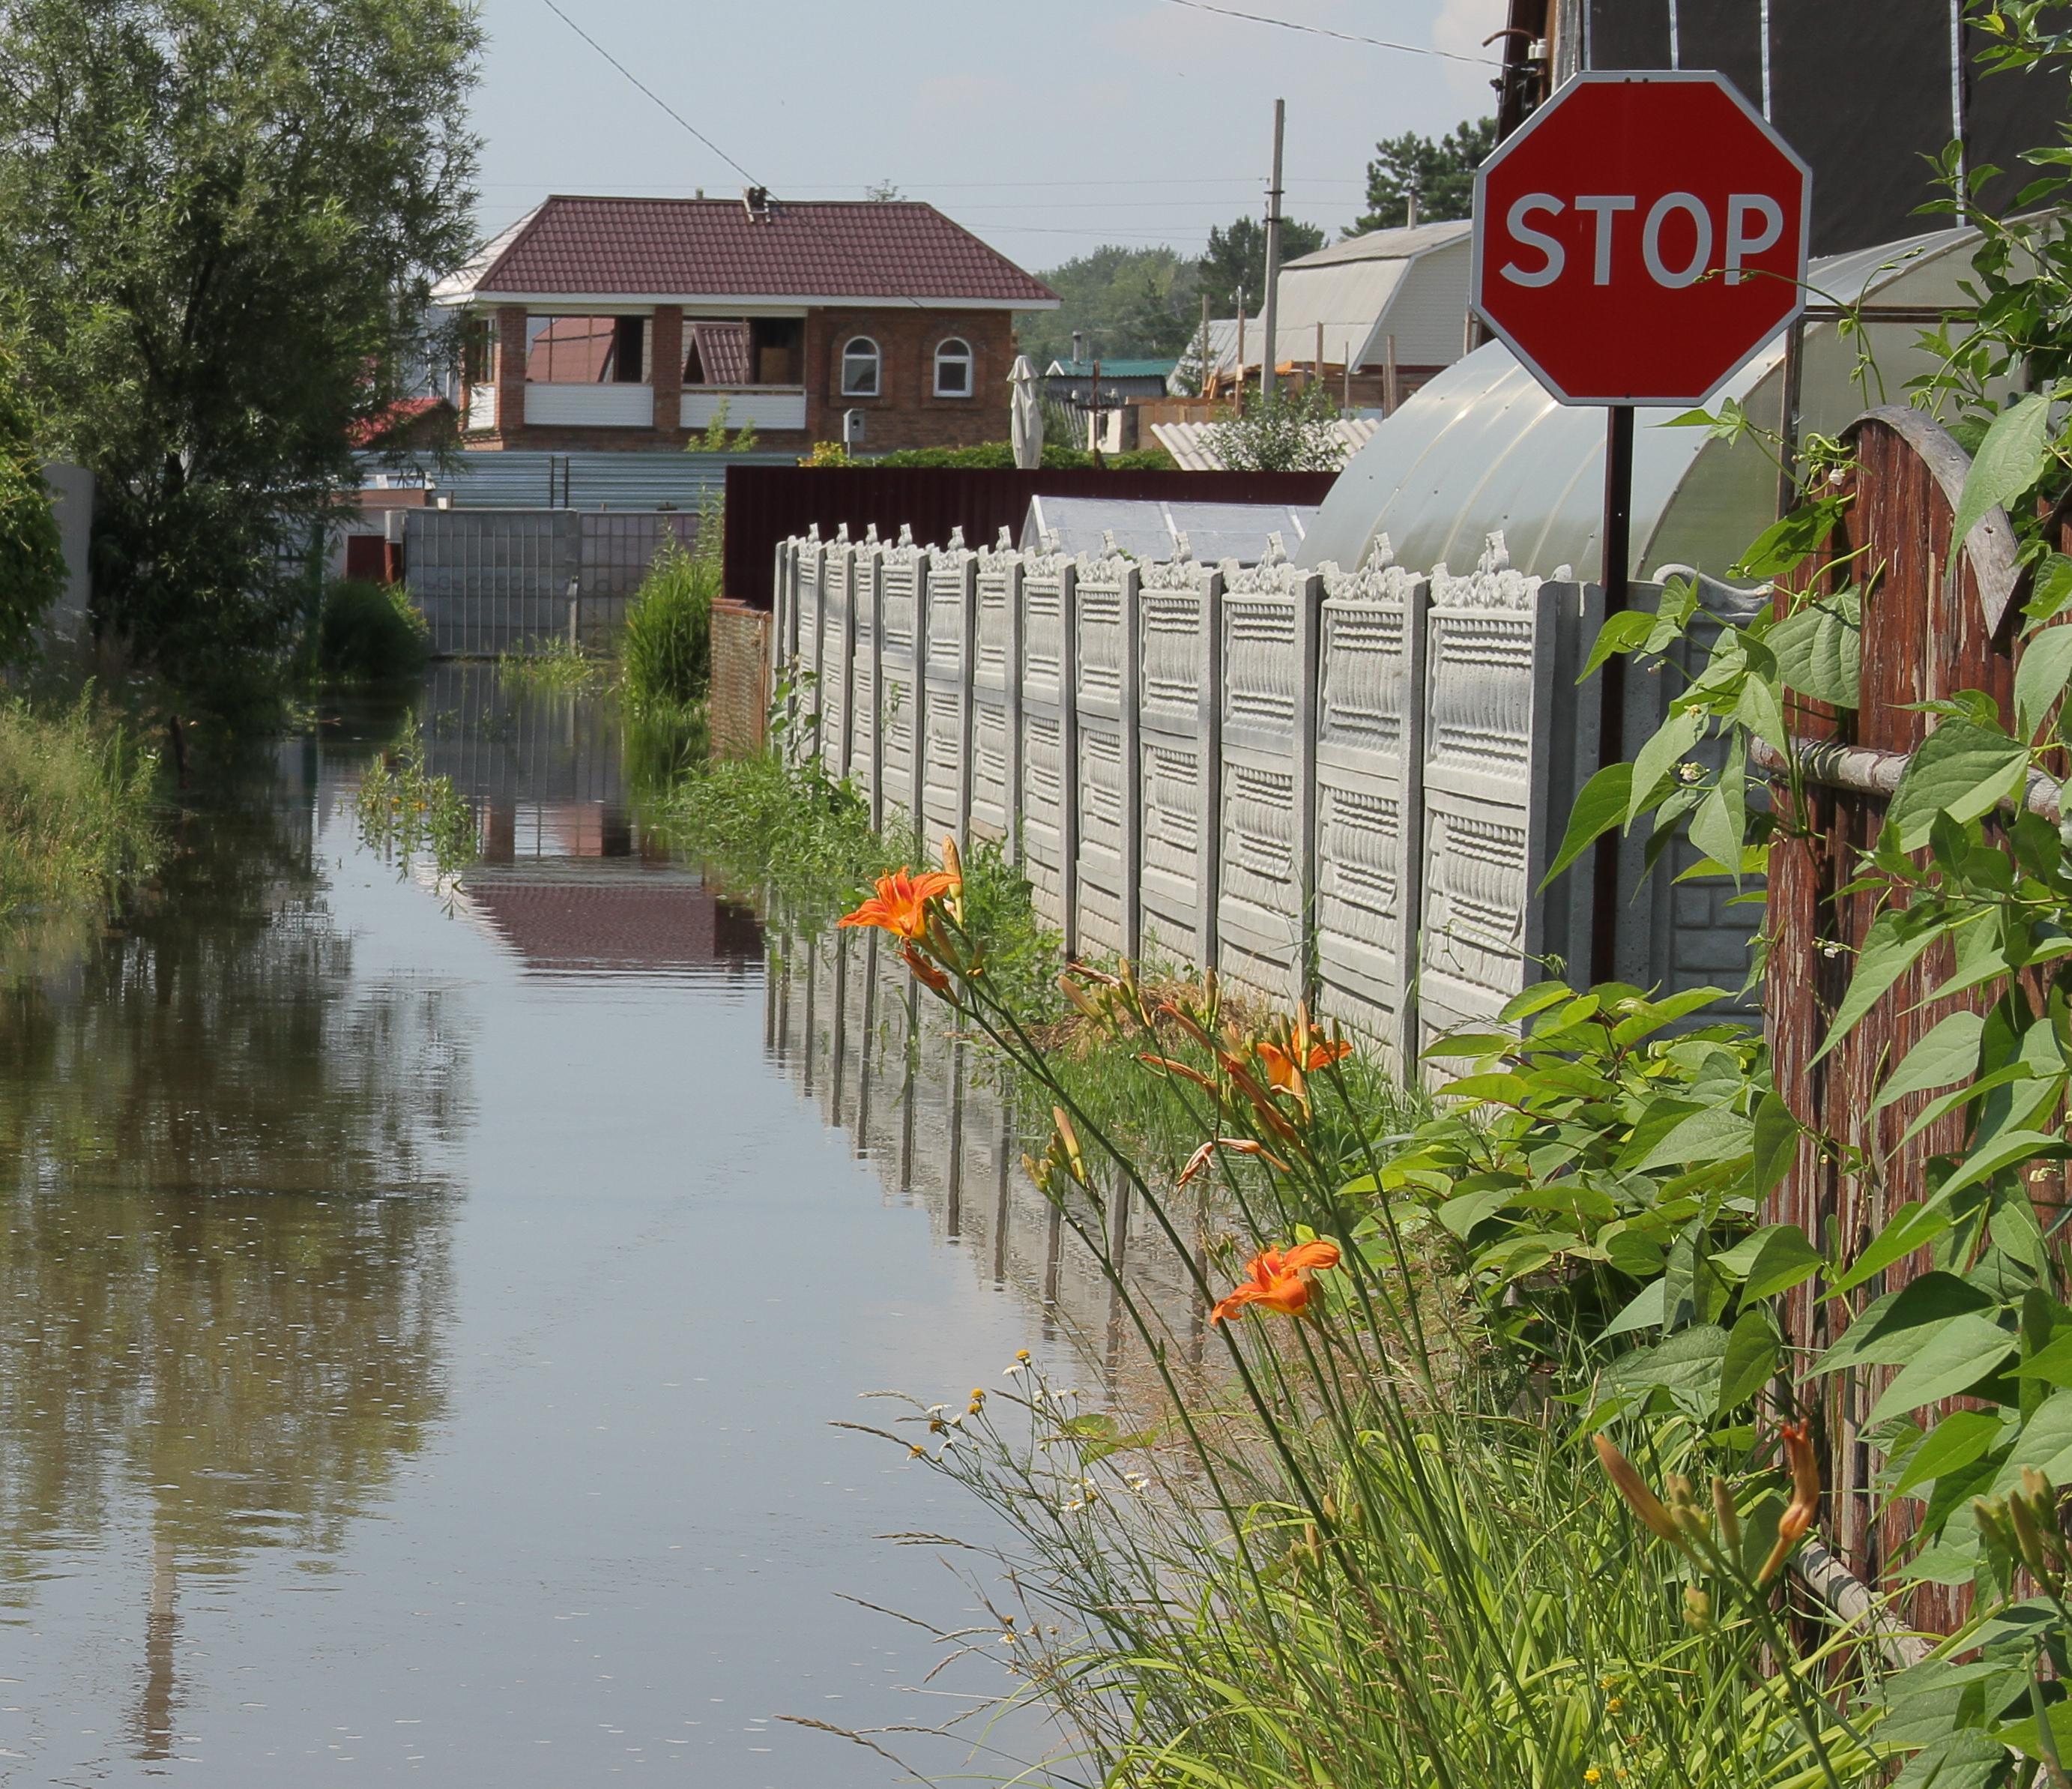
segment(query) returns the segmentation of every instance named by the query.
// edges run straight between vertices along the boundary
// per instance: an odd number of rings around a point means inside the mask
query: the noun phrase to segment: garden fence
[[[1574,795],[1599,763],[1596,696],[1574,686],[1603,615],[1600,589],[1512,569],[1499,534],[1467,574],[1396,565],[1384,539],[1358,570],[1295,567],[1275,549],[1257,565],[1089,557],[994,548],[849,538],[790,537],[775,551],[775,660],[786,668],[787,749],[855,783],[878,825],[997,842],[1028,875],[1039,911],[1075,956],[1121,955],[1215,969],[1230,985],[1286,1007],[1300,997],[1408,1063],[1440,1033],[1491,1018],[1522,986],[1593,960],[1596,862],[1589,857],[1544,888]],[[1696,900],[1614,903],[1612,958],[1630,980],[1676,987],[1702,985],[1729,956],[1744,960],[1754,909],[1728,907],[1701,887]],[[1628,738],[1654,730],[1671,680],[1639,674],[1629,680]],[[1622,884],[1637,883],[1637,841],[1620,857]]]

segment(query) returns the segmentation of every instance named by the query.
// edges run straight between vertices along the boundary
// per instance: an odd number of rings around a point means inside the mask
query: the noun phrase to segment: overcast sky
[[[1227,0],[1236,9],[1417,47],[1416,54],[1215,15],[1166,0],[558,0],[565,12],[722,150],[782,196],[857,197],[884,179],[937,206],[1030,269],[1042,269],[1106,241],[1199,249],[1211,224],[1263,210],[1274,97],[1286,98],[1288,214],[1338,229],[1362,208],[1364,168],[1376,138],[1412,130],[1433,135],[1492,109],[1491,67],[1429,52],[1488,58],[1479,41],[1503,23],[1505,0]],[[489,46],[475,110],[483,144],[481,224],[491,233],[550,192],[737,194],[744,178],[616,71],[541,0],[483,0]]]

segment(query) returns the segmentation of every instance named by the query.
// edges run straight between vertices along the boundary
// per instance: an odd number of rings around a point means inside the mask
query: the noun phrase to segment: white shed
[[[1349,239],[1288,262],[1281,269],[1278,296],[1276,364],[1307,364],[1317,357],[1318,325],[1322,324],[1323,359],[1328,365],[1373,372],[1385,365],[1390,335],[1394,335],[1398,368],[1424,376],[1459,360],[1463,352],[1472,250],[1472,224],[1459,220],[1376,231]],[[1264,345],[1263,330],[1255,324],[1247,329],[1246,361],[1258,366]]]

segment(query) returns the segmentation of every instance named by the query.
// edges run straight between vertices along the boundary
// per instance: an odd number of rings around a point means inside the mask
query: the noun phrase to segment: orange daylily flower
[[[1298,1006],[1293,1022],[1274,1038],[1256,1041],[1252,1047],[1253,1052],[1265,1067],[1269,1084],[1307,1106],[1306,1075],[1325,1069],[1352,1054],[1353,1045],[1348,1041],[1322,1034],[1313,1025],[1305,1006]]]
[[[959,883],[956,876],[944,871],[928,871],[916,876],[903,867],[876,881],[876,894],[837,922],[838,927],[880,927],[906,941],[910,945],[922,940],[927,932],[927,903],[949,893]]]
[[[1342,1255],[1336,1244],[1320,1240],[1302,1244],[1288,1250],[1266,1249],[1248,1262],[1248,1277],[1212,1308],[1211,1322],[1221,1322],[1249,1305],[1258,1304],[1291,1316],[1305,1311],[1311,1297],[1310,1279],[1314,1272],[1336,1267]]]
[[[1176,1187],[1185,1187],[1207,1167],[1217,1149],[1227,1150],[1261,1159],[1282,1174],[1291,1172],[1287,1164],[1274,1156],[1256,1140],[1240,1138],[1215,1138],[1200,1145],[1190,1157],[1176,1182]]]
[[[1793,1478],[1793,1495],[1778,1521],[1777,1541],[1757,1577],[1758,1585],[1767,1584],[1782,1567],[1800,1539],[1806,1534],[1818,1511],[1822,1491],[1818,1456],[1811,1438],[1810,1425],[1804,1421],[1782,1425],[1779,1432]]]

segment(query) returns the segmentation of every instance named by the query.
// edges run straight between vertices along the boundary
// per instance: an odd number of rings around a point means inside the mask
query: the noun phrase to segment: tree
[[[1496,145],[1496,121],[1492,117],[1463,122],[1436,142],[1413,133],[1378,142],[1376,158],[1367,166],[1367,212],[1352,226],[1355,232],[1402,226],[1408,222],[1410,195],[1416,194],[1417,220],[1421,222],[1468,219],[1472,214],[1474,175]]]
[[[34,416],[11,357],[0,351],[0,666],[19,663],[33,650],[34,631],[64,586],[66,569],[50,492],[43,476]]]
[[[1209,295],[1215,315],[1234,316],[1240,290],[1248,315],[1257,315],[1262,306],[1265,274],[1265,231],[1262,222],[1242,216],[1227,228],[1211,227],[1207,249],[1198,263],[1199,289]],[[1323,247],[1326,232],[1323,228],[1285,218],[1281,226],[1281,263]]]
[[[1063,302],[1057,311],[1027,314],[1017,320],[1022,348],[1041,368],[1050,360],[1070,358],[1073,332],[1081,334],[1087,354],[1107,359],[1177,356],[1185,350],[1198,324],[1196,264],[1169,247],[1134,249],[1106,245],[1042,275]]]
[[[449,356],[428,306],[431,283],[470,252],[476,149],[466,117],[482,39],[473,6],[459,0],[0,0],[0,323],[20,344],[29,391],[48,417],[56,446],[97,474],[96,624],[180,688],[220,707],[272,679],[297,620],[304,560],[352,476],[350,430],[408,391],[415,371]]]

